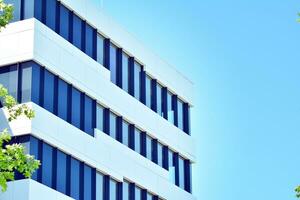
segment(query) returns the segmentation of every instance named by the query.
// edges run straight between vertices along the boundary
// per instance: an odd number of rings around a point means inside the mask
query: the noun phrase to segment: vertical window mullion
[[[163,146],[163,168],[167,170],[169,170],[169,161],[168,163],[169,159],[169,150],[168,146]]]
[[[103,181],[104,181],[103,184],[103,200],[110,200],[109,193],[110,195],[110,177],[107,175],[105,175]]]
[[[152,161],[157,164],[158,162],[158,143],[157,139],[152,139]]]
[[[122,127],[122,123],[123,119],[121,116],[117,116],[116,125],[116,137],[119,142],[122,143],[122,137],[123,139],[122,134],[122,129],[123,131]]]
[[[110,68],[109,69],[110,63],[110,39],[106,38],[104,40],[104,67],[109,70]]]
[[[152,79],[151,82],[151,109],[155,112],[157,112],[157,81],[154,79]]]
[[[129,186],[129,200],[135,200],[135,184],[134,183],[130,183]]]
[[[177,95],[173,95],[172,98],[172,108],[174,112],[174,125],[178,127],[178,104]]]
[[[105,108],[104,111],[103,116],[104,114],[103,119],[103,120],[104,125],[103,123],[104,134],[105,132],[108,136],[110,132],[110,110],[107,108]]]
[[[146,133],[145,132],[141,132],[141,138],[140,136],[141,142],[140,141],[141,146],[141,155],[145,157],[146,157]]]
[[[187,192],[191,192],[191,168],[190,161],[186,159],[184,161],[184,188]]]
[[[135,129],[134,125],[130,124],[129,127],[129,149],[130,147],[133,151],[135,148]]]
[[[122,66],[122,48],[118,48],[117,51],[117,57],[116,55],[117,60],[116,73],[117,74],[116,77],[116,81],[117,87],[118,85],[121,89],[122,87],[122,73],[123,75]]]
[[[141,98],[140,99],[142,103],[146,105],[146,74],[144,70],[142,70],[141,73],[141,79],[140,88],[140,92]]]
[[[175,185],[179,186],[179,157],[178,153],[173,153],[173,164],[175,168]]]

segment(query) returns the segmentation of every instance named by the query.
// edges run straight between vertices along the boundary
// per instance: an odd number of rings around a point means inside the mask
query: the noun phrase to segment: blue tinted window
[[[57,169],[56,184],[56,189],[60,192],[64,194],[66,194],[66,182],[67,184],[66,178],[67,172],[66,174],[67,166],[67,155],[59,150],[57,150],[57,166],[56,171]]]
[[[129,200],[129,183],[126,181],[124,181],[123,184],[123,191],[122,198],[123,196],[122,200]]]
[[[86,40],[85,42],[86,46],[85,50],[86,54],[93,58],[94,47],[93,42],[94,44],[94,30],[90,25],[86,24],[86,35],[85,40]]]
[[[78,16],[74,14],[73,17],[73,42],[72,42],[77,48],[81,49],[82,47],[82,21]]]
[[[77,160],[73,158],[71,158],[71,170],[70,179],[71,177],[70,184],[70,196],[75,199],[78,200],[79,200],[80,184],[80,162]]]
[[[42,166],[41,164],[42,170],[42,183],[48,186],[48,187],[52,187],[52,172],[53,152],[53,148],[49,145],[45,143],[43,143],[43,148],[42,153],[43,151],[42,158],[42,162],[41,160]]]
[[[38,139],[37,139],[34,137],[30,136],[30,150],[29,148],[30,155],[34,156],[35,159],[40,159],[39,156],[40,151],[39,148],[39,143]],[[40,172],[41,168],[41,167],[33,173],[31,177],[32,179],[37,181],[37,174]]]
[[[103,200],[103,176],[102,174],[97,172],[96,177],[96,200]]]
[[[43,1],[26,0],[22,1],[24,2],[24,7],[23,5],[24,13],[24,19],[28,19],[33,17],[34,16],[39,20],[41,21],[42,16],[41,18],[42,7],[41,2]]]
[[[146,138],[146,157],[150,160],[152,160],[152,138],[151,137],[147,135]]]
[[[53,113],[54,111],[54,77],[55,79],[54,75],[47,70],[45,70],[44,77],[44,103],[43,107],[47,110]]]
[[[5,0],[5,3],[9,4],[13,4],[14,8],[13,16],[13,20],[10,22],[15,22],[21,20],[20,15],[21,17],[21,0]]]
[[[169,121],[174,124],[174,112],[172,108],[172,92],[171,94],[168,90],[167,95],[167,106],[168,116],[167,114],[168,118],[168,122]]]
[[[58,81],[58,116],[63,119],[67,121],[68,107],[68,84],[64,81],[60,79]]]
[[[67,40],[69,40],[69,11],[64,5],[60,4],[60,24],[59,31],[60,29],[59,33],[61,36]]]
[[[129,61],[129,56],[125,53],[123,51],[122,56],[122,89],[126,91],[126,92],[130,91],[128,90],[129,86],[129,65],[128,67]]]
[[[31,96],[32,78],[32,71],[31,62],[26,62],[21,64],[22,83],[21,100],[22,103],[31,101]]]
[[[81,94],[77,89],[73,88],[72,89],[72,103],[71,110],[72,108],[71,117],[71,123],[78,128],[80,128],[81,114],[81,108],[80,110],[81,104]]]
[[[129,146],[129,123],[127,123],[127,122],[123,120],[122,123],[122,138],[123,136],[122,141],[122,143],[127,146]]]
[[[152,194],[148,193],[147,194],[147,199],[145,200],[154,200],[151,198],[153,198]]]
[[[89,97],[85,95],[85,99],[84,114],[85,119],[84,120],[84,131],[90,135],[94,135],[93,118],[93,100]]]
[[[139,153],[141,152],[140,144],[141,140],[140,138],[141,136],[141,131],[139,129],[135,128],[134,133],[135,140],[134,138],[135,142],[135,151]]]
[[[157,112],[161,117],[162,115],[162,86],[159,84],[157,84]]]
[[[110,68],[111,77],[111,81],[116,84],[117,68],[117,47],[111,43],[110,46],[110,66],[109,70]]]
[[[84,191],[83,189],[84,193],[84,200],[92,200],[92,171],[91,167],[90,167],[86,165],[84,165]]]
[[[57,0],[46,0],[46,25],[50,28],[55,31],[56,25],[56,6]]]
[[[163,165],[163,148],[162,144],[158,143],[158,147],[157,152],[158,150],[158,163],[157,164],[162,167]]]
[[[116,120],[117,116],[113,113],[111,111],[109,116],[110,118],[110,123],[109,121],[110,125],[110,134],[109,134],[111,137],[116,139]]]
[[[135,200],[141,200],[141,189],[139,187],[135,187]]]
[[[103,131],[103,126],[104,120],[103,122],[104,118],[104,110],[103,105],[102,107],[99,103],[97,106],[96,117],[96,128],[102,131]]]
[[[179,187],[183,188],[184,190],[184,159],[181,157],[179,157]]]
[[[104,65],[104,37],[102,35],[98,34],[97,35],[97,62],[103,65]]]
[[[110,193],[109,191],[110,195],[108,196],[110,196],[109,200],[117,200],[117,182],[111,179],[110,180],[110,187],[109,185]]]
[[[178,99],[178,128],[182,129],[183,131],[183,103],[182,101]]]
[[[17,84],[18,76],[17,67],[18,66],[14,65],[10,67],[0,68],[0,84],[2,84],[8,90],[9,94],[13,96],[16,100],[17,98]]]
[[[139,100],[140,100],[140,90],[141,76],[141,72],[142,68],[140,64],[135,61],[134,64],[134,97]]]
[[[145,90],[146,96],[146,106],[150,108],[151,108],[151,97],[152,99],[151,95],[152,97],[151,86],[151,80],[152,80],[147,74],[146,77],[146,92]]]

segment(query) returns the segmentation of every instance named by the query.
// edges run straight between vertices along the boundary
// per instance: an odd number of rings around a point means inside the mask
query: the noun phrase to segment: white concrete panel
[[[21,180],[10,182],[8,184],[8,189],[5,193],[0,192],[0,199],[3,200],[42,200],[40,199],[47,200],[74,200],[74,199],[63,194],[46,186],[35,181],[30,179],[23,179],[25,180]]]
[[[145,66],[145,70],[153,77],[159,80],[163,85],[167,87],[172,91],[176,93],[182,99],[193,105],[193,83],[171,66],[158,56],[153,53],[146,48],[134,37],[129,33],[123,29],[118,25],[110,18],[104,14],[103,10],[99,9],[99,4],[95,4],[94,0],[79,0],[75,1],[69,0],[61,0],[63,3],[73,10],[89,23],[96,28],[107,37],[108,37],[118,46],[122,47],[128,53],[136,58]]]
[[[100,103],[110,108],[115,112],[147,133],[172,149],[178,151],[182,156],[195,162],[195,147],[193,138],[182,131],[134,98],[118,87],[110,81],[110,72],[101,65],[83,53],[78,49],[38,21],[33,19],[18,22],[20,27],[24,27],[25,31],[29,27],[34,28],[34,52],[33,59],[49,70],[58,75],[68,82],[95,99]],[[15,55],[15,62],[20,62]],[[0,61],[2,57],[0,53]],[[30,23],[35,25],[29,25]]]

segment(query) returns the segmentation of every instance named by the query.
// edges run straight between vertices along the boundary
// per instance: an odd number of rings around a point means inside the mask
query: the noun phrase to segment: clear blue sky
[[[196,101],[192,116],[192,128],[193,134],[198,140],[198,165],[194,171],[194,179],[195,183],[194,192],[200,200],[290,200],[295,199],[293,190],[296,185],[300,183],[300,24],[296,23],[297,13],[300,9],[300,0],[192,0],[188,1],[162,0],[143,1],[139,0],[115,1],[104,0],[104,10],[120,24],[133,34],[146,45],[193,80],[195,84]]]

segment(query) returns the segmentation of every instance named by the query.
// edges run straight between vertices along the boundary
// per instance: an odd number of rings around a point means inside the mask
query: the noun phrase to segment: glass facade
[[[122,52],[122,89],[126,91],[127,92],[129,92],[129,57],[126,53]]]
[[[139,63],[135,61],[134,64],[134,97],[139,100],[141,99],[141,75],[142,67]]]
[[[122,117],[118,119],[122,119],[121,123],[117,123],[117,117],[116,115],[106,108],[108,115],[104,115],[104,107],[97,103],[91,98],[74,87],[40,66],[34,62],[30,61],[29,62],[21,63],[17,65],[12,65],[0,68],[0,83],[9,89],[10,93],[19,98],[30,101],[30,94],[32,101],[77,127],[93,137],[95,127],[96,128],[103,131],[104,124],[109,120],[109,134],[116,139],[116,130],[122,130],[122,143],[127,146],[133,141],[133,150],[145,157],[161,166],[168,160],[169,171],[173,170],[172,165],[176,168],[176,173],[173,177],[177,176],[181,187],[190,190],[190,165],[189,161],[184,159],[180,161],[173,156],[174,152],[169,150],[169,155],[164,157],[163,144],[147,135],[143,136],[143,132],[133,125],[124,120]],[[56,184],[48,174],[44,174],[42,180],[48,185]],[[49,160],[41,160],[46,163],[50,163],[52,158],[49,148],[45,147],[46,148],[44,152]],[[58,158],[63,157],[58,161],[64,163],[67,158],[58,153]],[[59,187],[62,191],[67,190],[62,183]],[[59,173],[63,176],[65,167],[63,167]],[[32,147],[29,152],[37,153]],[[19,86],[18,80],[23,80]],[[77,179],[76,178],[74,184],[75,189]],[[74,191],[74,197],[78,194]],[[19,73],[22,77],[18,79]],[[49,169],[45,168],[44,173]],[[34,173],[33,177],[38,176]],[[132,133],[128,130],[133,130]],[[57,105],[56,109],[53,108]],[[21,91],[18,91],[19,87]],[[76,171],[71,173],[77,173]]]
[[[116,84],[117,82],[117,47],[113,44],[111,42],[110,47],[110,57],[109,68],[111,76],[111,81]]]
[[[75,15],[72,15],[72,28],[73,26],[72,33],[73,33],[72,36],[72,44],[73,44],[78,48],[82,50],[83,49],[82,40],[82,22],[81,17],[80,19],[77,15],[73,14]]]

